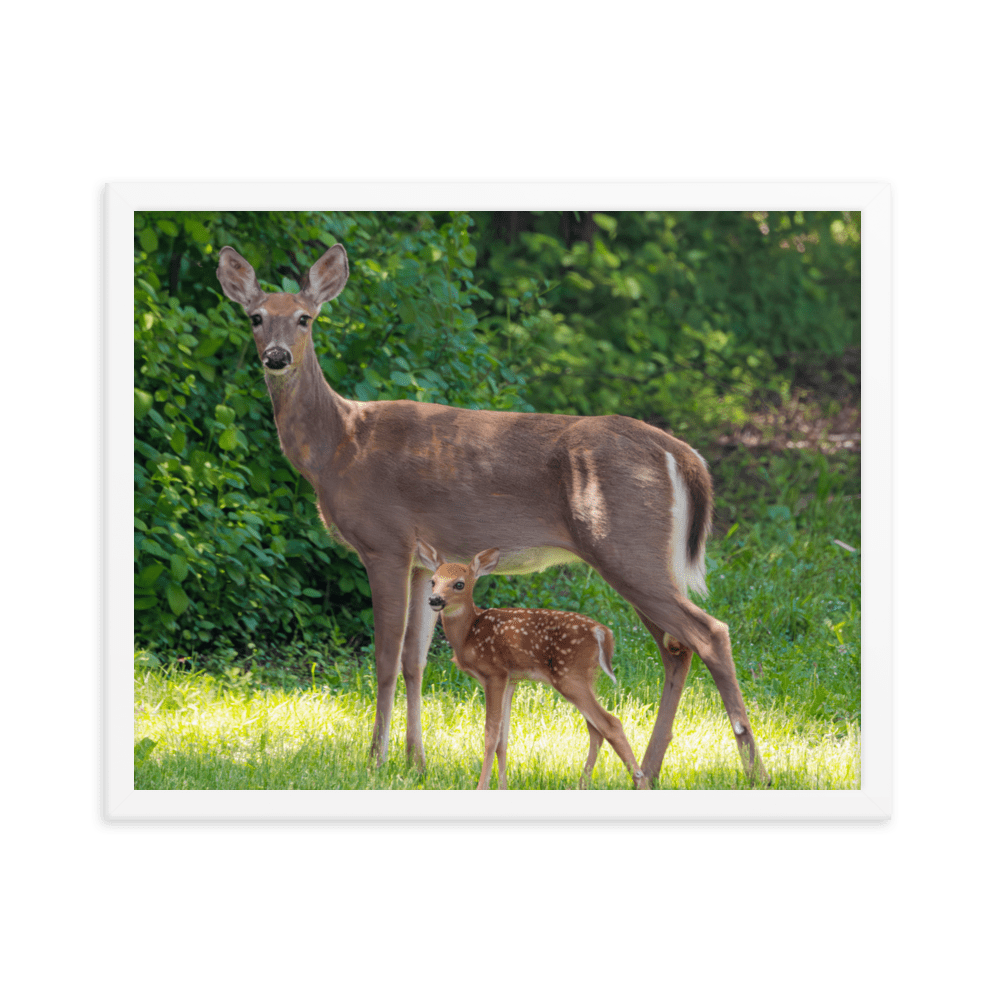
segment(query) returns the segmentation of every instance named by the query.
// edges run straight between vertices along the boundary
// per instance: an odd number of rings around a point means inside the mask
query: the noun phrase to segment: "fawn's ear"
[[[339,243],[328,249],[300,279],[301,294],[309,298],[317,307],[339,295],[347,283],[349,272],[348,260],[345,248]]]
[[[416,540],[416,554],[425,567],[434,572],[443,563],[435,549],[431,546],[418,539]]]
[[[219,256],[219,264],[217,268],[217,277],[226,296],[249,310],[263,299],[265,295],[256,278],[253,267],[237,252],[232,247],[226,246],[221,249]]]
[[[476,579],[484,575],[491,573],[496,567],[500,558],[500,551],[497,547],[484,551],[476,555],[471,564],[470,568]]]

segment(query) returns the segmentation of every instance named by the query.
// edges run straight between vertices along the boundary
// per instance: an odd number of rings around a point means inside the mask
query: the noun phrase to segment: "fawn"
[[[621,722],[598,702],[592,686],[599,667],[615,682],[611,666],[615,638],[609,628],[578,613],[542,609],[478,609],[473,602],[474,581],[497,568],[501,552],[495,548],[478,553],[470,564],[444,563],[432,546],[417,540],[417,556],[433,572],[430,608],[440,612],[445,635],[453,650],[455,664],[484,685],[486,708],[484,761],[477,790],[489,789],[494,755],[497,759],[499,789],[507,789],[506,757],[513,692],[519,679],[532,679],[549,684],[582,712],[590,735],[590,749],[580,781],[581,787],[590,775],[604,739],[608,740],[627,768],[637,789],[650,788],[628,743]]]

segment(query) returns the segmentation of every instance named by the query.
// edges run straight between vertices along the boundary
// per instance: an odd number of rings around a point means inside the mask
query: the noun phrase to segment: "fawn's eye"
[[[463,590],[465,585],[464,581],[458,580],[454,585],[454,589],[458,591]]]
[[[307,327],[310,317],[304,314],[304,315],[300,316],[298,322],[301,327]]]
[[[251,323],[253,327],[259,327],[262,323],[262,319],[261,315],[257,314],[253,314],[251,317]]]

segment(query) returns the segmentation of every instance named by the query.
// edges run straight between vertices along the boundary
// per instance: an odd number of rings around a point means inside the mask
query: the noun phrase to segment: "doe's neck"
[[[301,358],[290,371],[280,374],[265,373],[266,383],[273,407],[275,422],[283,450],[293,464],[305,475],[320,467],[328,460],[347,429],[353,404],[336,393],[326,381],[313,346],[310,342],[306,347]]]
[[[291,369],[279,374],[270,372],[265,366],[265,381],[271,399],[276,420],[286,419],[300,409],[318,406],[325,410],[329,404],[347,403],[333,391],[325,379],[312,342],[304,347],[301,359],[292,365]]]

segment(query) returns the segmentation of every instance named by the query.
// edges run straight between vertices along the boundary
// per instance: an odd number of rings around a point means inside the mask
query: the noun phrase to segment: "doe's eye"
[[[458,591],[463,590],[465,585],[464,581],[458,580],[454,585],[454,589]]]
[[[253,327],[259,327],[262,323],[262,319],[261,315],[257,314],[253,314],[251,317],[251,323]]]
[[[299,317],[298,323],[302,327],[307,327],[310,317],[307,315],[303,315]]]

